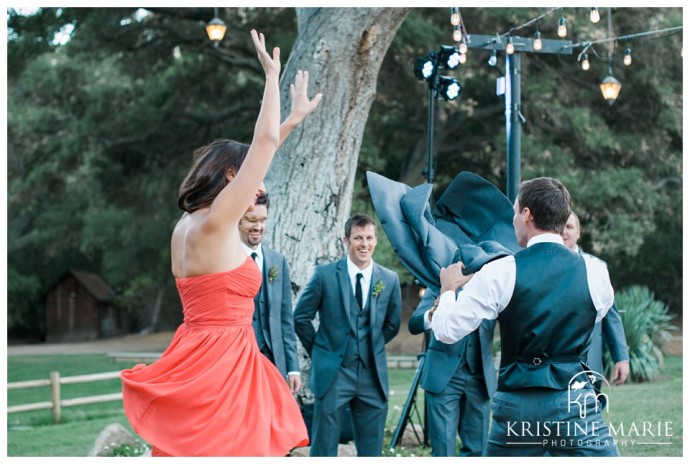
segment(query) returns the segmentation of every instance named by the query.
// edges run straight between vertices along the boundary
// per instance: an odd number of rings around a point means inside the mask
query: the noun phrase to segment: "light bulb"
[[[536,51],[541,51],[543,46],[542,42],[541,35],[539,31],[538,30],[535,34],[533,44],[533,49]]]
[[[460,42],[462,39],[462,31],[460,27],[456,27],[453,32],[453,40],[457,42]]]
[[[557,35],[562,38],[566,36],[567,35],[567,31],[566,22],[564,17],[559,18],[559,23],[557,31]]]
[[[511,55],[515,53],[515,48],[512,39],[512,37],[509,37],[506,45],[505,50],[508,55]]]
[[[466,63],[467,57],[466,53],[460,53],[459,58],[459,62],[462,64]]]
[[[623,60],[624,65],[629,66],[632,64],[631,50],[628,47],[625,51],[624,57]]]
[[[590,68],[590,63],[588,59],[588,54],[586,53],[584,53],[582,58],[581,65],[583,71],[588,71]]]
[[[460,43],[459,48],[459,52],[462,54],[466,54],[468,50],[468,48],[467,43],[463,41],[463,42]]]
[[[490,66],[496,66],[497,62],[496,52],[494,50],[488,60],[489,67]]]
[[[450,16],[450,21],[453,26],[456,26],[460,24],[460,15],[457,7],[453,8],[452,7],[451,18]]]
[[[600,15],[597,7],[592,7],[590,13],[590,19],[592,23],[598,23],[600,19]]]

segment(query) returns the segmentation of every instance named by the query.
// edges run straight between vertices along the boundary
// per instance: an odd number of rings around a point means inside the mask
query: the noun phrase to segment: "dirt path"
[[[28,355],[51,354],[89,354],[115,352],[162,352],[168,345],[173,336],[173,332],[161,332],[144,335],[134,334],[87,342],[75,343],[48,343],[34,344],[8,345],[8,355]]]

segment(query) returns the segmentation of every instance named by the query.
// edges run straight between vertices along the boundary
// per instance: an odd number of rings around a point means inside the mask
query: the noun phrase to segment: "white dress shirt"
[[[261,272],[263,276],[263,253],[261,244],[258,245],[256,249],[252,249],[252,248],[243,243],[242,244],[244,249],[248,256],[252,256],[252,253],[256,253],[257,257],[255,260],[260,272]]]
[[[242,243],[244,249],[248,256],[251,256],[252,253],[256,253],[257,257],[255,261],[263,277],[263,252],[261,243],[258,245],[256,249],[252,249],[252,248]],[[299,376],[300,372],[296,371],[287,372],[287,376]]]
[[[357,279],[356,276],[359,272],[364,276],[361,280],[362,294],[362,308],[366,307],[370,287],[373,268],[373,259],[366,268],[360,269],[352,262],[349,256],[347,258],[347,268],[353,294],[355,294],[355,288]]]
[[[516,276],[515,257],[507,256],[485,264],[471,279],[456,296],[453,291],[446,291],[440,296],[438,308],[433,314],[430,325],[435,337],[440,341],[446,343],[454,343],[478,328],[483,319],[494,320],[506,308],[512,297],[515,286]],[[582,255],[585,261],[589,289],[593,304],[597,311],[596,323],[602,319],[614,302],[614,293],[610,281],[607,267],[604,262],[592,256]],[[547,242],[564,244],[559,234],[546,233],[531,238],[526,246]]]

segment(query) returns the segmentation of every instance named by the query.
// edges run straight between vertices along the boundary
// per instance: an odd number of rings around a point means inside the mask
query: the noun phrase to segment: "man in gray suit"
[[[624,383],[630,372],[628,351],[626,339],[621,318],[615,303],[607,313],[603,320],[595,324],[587,360],[587,364],[591,370],[603,375],[603,342],[606,341],[614,363],[614,368],[611,381],[618,385]],[[561,235],[566,246],[574,251],[584,254],[578,245],[581,230],[579,218],[575,212],[571,212]],[[601,381],[597,380],[597,388],[601,387]]]
[[[384,429],[387,412],[388,378],[385,344],[397,335],[401,321],[401,293],[399,279],[396,273],[373,262],[372,257],[377,241],[376,224],[370,216],[356,213],[346,221],[343,242],[347,250],[347,256],[337,261],[318,266],[296,305],[294,315],[296,333],[312,361],[309,386],[315,397],[310,456],[336,456],[343,414],[348,404],[351,410],[357,456],[381,456]],[[318,312],[319,328],[315,330],[312,321]]]
[[[451,344],[440,343],[431,333],[424,366],[421,376],[421,385],[425,392],[425,403],[427,408],[429,437],[432,449],[432,455],[436,457],[451,457],[457,455],[456,435],[460,435],[461,443],[460,456],[481,456],[488,435],[490,420],[490,398],[496,390],[497,376],[494,365],[492,349],[495,321],[484,321],[477,330],[458,342]],[[417,334],[430,329],[428,313],[435,305],[439,290],[428,288],[408,324],[411,334]]]
[[[267,194],[259,196],[252,211],[247,212],[239,223],[240,238],[248,255],[254,259],[262,274],[262,285],[255,298],[255,310],[252,322],[259,349],[278,369],[286,380],[292,392],[297,393],[301,387],[301,381],[292,312],[291,287],[288,264],[285,257],[262,244],[262,238],[265,230],[270,202]]]

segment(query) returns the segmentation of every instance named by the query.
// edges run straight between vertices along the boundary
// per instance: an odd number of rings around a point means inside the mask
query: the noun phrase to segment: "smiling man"
[[[258,197],[255,206],[243,216],[238,225],[241,240],[246,253],[254,259],[262,275],[262,285],[255,298],[255,309],[252,324],[260,351],[276,366],[286,380],[292,392],[297,393],[301,387],[301,381],[295,333],[292,314],[291,283],[288,263],[283,255],[262,244],[262,239],[265,232],[270,204],[268,194],[264,193]]]
[[[309,387],[315,395],[314,412],[311,435],[311,456],[336,456],[344,412],[350,406],[357,456],[381,456],[384,428],[387,411],[388,379],[385,345],[397,335],[401,321],[401,293],[399,279],[396,273],[375,263],[372,258],[377,242],[376,224],[370,216],[356,213],[346,221],[343,241],[348,255],[338,261],[318,266],[295,307],[294,316],[295,332],[312,360]],[[315,331],[312,321],[318,312],[319,328]]]

